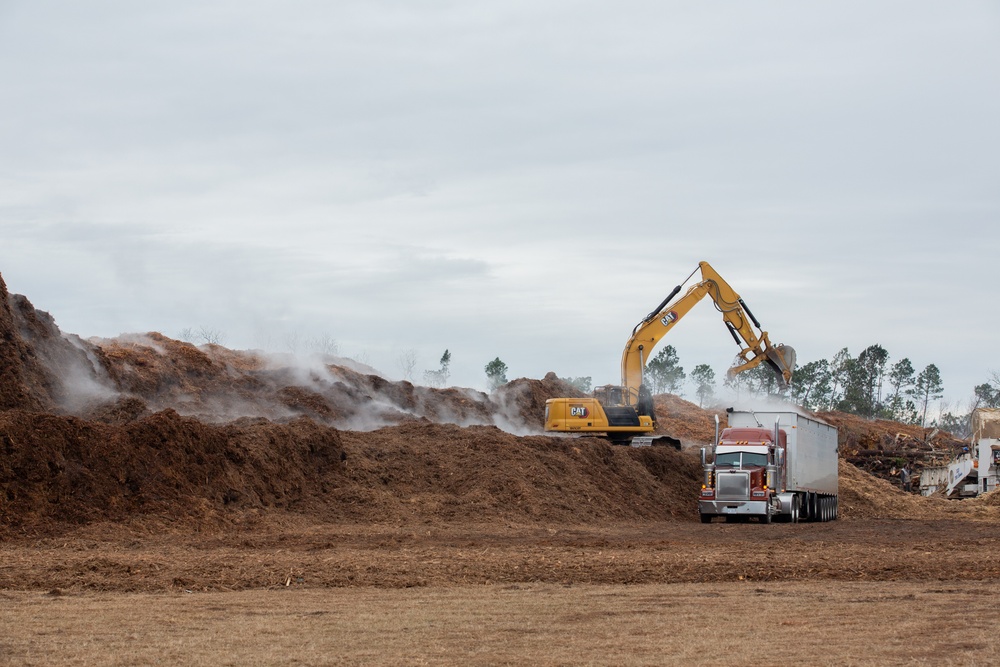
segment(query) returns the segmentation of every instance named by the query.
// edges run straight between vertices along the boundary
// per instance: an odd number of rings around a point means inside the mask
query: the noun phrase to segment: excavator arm
[[[643,373],[653,348],[697,303],[708,295],[722,315],[728,329],[741,350],[732,368],[728,371],[730,376],[752,369],[765,362],[777,373],[783,386],[790,384],[795,361],[795,352],[790,346],[773,346],[765,332],[739,295],[704,261],[653,311],[635,327],[622,355],[622,386],[609,385],[595,389],[593,398],[552,398],[545,401],[545,431],[576,433],[602,433],[614,441],[633,442],[640,437],[647,445],[664,436],[651,436],[656,427],[653,400],[649,385],[643,383]],[[673,301],[700,268],[701,281],[691,286],[683,296]],[[679,447],[679,441],[673,440],[672,444]]]
[[[633,405],[639,401],[644,369],[655,346],[697,303],[707,296],[713,300],[733,338],[742,348],[734,365],[727,371],[730,376],[752,369],[762,363],[767,363],[779,377],[783,387],[789,386],[795,362],[795,352],[791,347],[782,345],[774,346],[742,299],[732,288],[708,263],[703,261],[694,272],[636,326],[623,351],[621,367],[622,384],[626,391],[628,404]],[[700,269],[702,280],[691,286],[683,296],[673,301],[682,288]]]

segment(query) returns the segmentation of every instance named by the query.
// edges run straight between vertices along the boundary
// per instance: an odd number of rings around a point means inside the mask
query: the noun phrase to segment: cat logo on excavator
[[[668,326],[679,318],[678,314],[674,311],[669,311],[660,321],[664,326]]]

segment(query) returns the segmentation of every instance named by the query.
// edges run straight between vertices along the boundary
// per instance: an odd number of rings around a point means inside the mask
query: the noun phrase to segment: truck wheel
[[[797,495],[793,497],[791,505],[791,512],[790,523],[799,523],[799,514],[800,510],[799,505],[799,499]]]
[[[772,515],[770,511],[768,511],[763,515],[760,516],[760,522],[764,524],[768,524],[772,523]]]
[[[700,517],[701,523],[705,524],[713,522],[712,521],[712,515],[708,514],[701,514]]]

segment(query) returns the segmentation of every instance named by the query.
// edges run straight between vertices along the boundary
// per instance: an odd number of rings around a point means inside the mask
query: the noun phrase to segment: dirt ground
[[[685,521],[598,526],[436,525],[259,525],[249,530],[189,534],[95,524],[65,535],[4,543],[0,549],[0,664],[371,665],[580,665],[760,664],[765,654],[767,664],[885,665],[993,665],[1000,639],[981,624],[995,615],[994,591],[1000,579],[1000,532],[993,521],[849,519],[823,524],[703,524]]]
[[[848,582],[820,585],[809,582],[698,584],[580,585],[530,584],[384,590],[368,588],[248,591],[211,593],[49,595],[17,592],[0,593],[0,663],[24,665],[432,665],[863,665],[991,665],[1000,646],[996,633],[969,628],[968,618],[992,618],[996,606],[981,582]]]
[[[155,332],[90,342],[59,331],[53,318],[7,290],[0,277],[0,664],[637,664],[992,664],[998,641],[980,623],[993,615],[992,591],[1000,580],[1000,494],[959,501],[902,492],[894,475],[898,464],[934,460],[963,446],[944,432],[834,413],[819,415],[840,429],[840,521],[811,524],[700,524],[696,509],[701,473],[697,448],[711,440],[718,408],[705,410],[676,396],[657,396],[658,430],[682,439],[686,449],[618,447],[603,439],[554,437],[540,432],[546,398],[576,395],[558,376],[515,380],[492,394],[390,381],[340,359],[296,360],[176,341]]]
[[[114,525],[96,525],[59,536],[0,544],[0,589],[72,593],[92,591],[147,592],[199,592],[255,589],[368,587],[398,588],[545,583],[568,585],[595,584],[642,584],[759,581],[950,581],[1000,579],[1000,532],[993,521],[844,520],[823,524],[774,525],[662,522],[577,526],[524,526],[495,524],[305,525],[277,527],[262,525],[243,531],[189,533],[137,531]]]

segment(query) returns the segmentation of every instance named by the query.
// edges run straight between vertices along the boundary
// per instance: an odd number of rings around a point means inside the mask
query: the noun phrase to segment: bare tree
[[[308,343],[309,348],[314,352],[321,355],[332,356],[337,356],[339,352],[339,345],[335,339],[328,333],[324,333],[311,338]]]
[[[447,348],[440,359],[440,370],[429,370],[424,372],[424,379],[430,387],[442,387],[447,386],[447,382],[450,375],[450,368],[451,354]]]
[[[417,362],[417,353],[415,349],[410,348],[399,353],[396,359],[396,363],[401,372],[403,380],[412,381],[414,372]]]
[[[225,334],[219,330],[205,326],[201,326],[198,331],[196,337],[205,344],[216,345],[222,345],[225,340]]]

